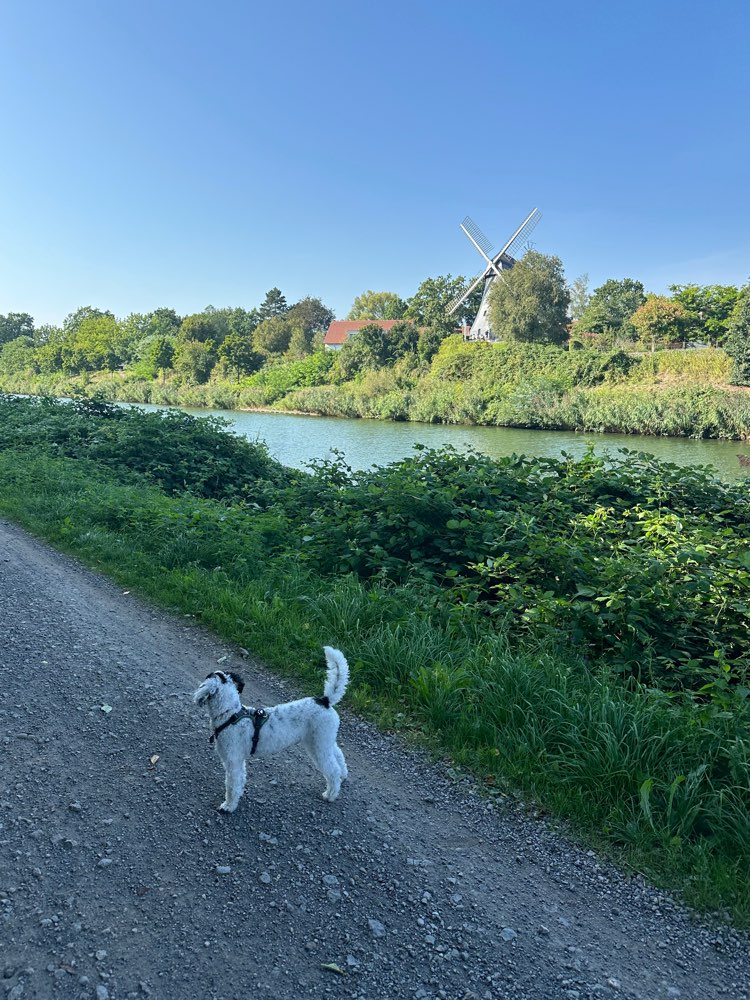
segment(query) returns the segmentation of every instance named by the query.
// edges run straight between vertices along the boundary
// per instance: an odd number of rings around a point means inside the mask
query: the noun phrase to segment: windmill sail
[[[486,283],[479,312],[472,327],[473,336],[480,316],[487,317],[486,299],[492,279],[499,276],[502,270],[511,268],[528,245],[530,236],[541,217],[539,210],[534,208],[507,241],[499,252],[493,255],[493,245],[468,215],[460,226],[462,230],[485,260],[486,266],[458,295],[453,298],[446,308],[447,315],[452,315],[482,281]]]

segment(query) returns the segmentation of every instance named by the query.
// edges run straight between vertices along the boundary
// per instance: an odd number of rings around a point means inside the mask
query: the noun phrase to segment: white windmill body
[[[483,282],[484,288],[480,305],[467,336],[471,340],[494,340],[489,317],[489,293],[494,281],[501,277],[502,271],[512,268],[518,256],[527,246],[530,235],[541,217],[539,210],[535,207],[507,241],[499,252],[493,255],[493,249],[491,243],[468,216],[461,225],[461,229],[480,254],[485,259],[485,267],[447,307],[447,314],[451,316],[476,288]]]

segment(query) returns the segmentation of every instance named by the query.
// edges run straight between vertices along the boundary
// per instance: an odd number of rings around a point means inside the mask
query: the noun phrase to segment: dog
[[[225,769],[225,798],[217,810],[222,813],[231,813],[236,810],[246,782],[246,762],[249,757],[270,755],[287,747],[301,743],[326,780],[323,798],[329,802],[335,801],[339,794],[342,781],[348,777],[346,761],[337,741],[340,719],[333,706],[339,702],[345,693],[349,678],[349,668],[344,655],[338,650],[325,646],[324,650],[327,666],[323,697],[311,697],[280,704],[270,708],[252,709],[243,707],[239,697],[245,685],[242,677],[236,673],[218,670],[211,672],[193,694],[194,703],[208,709],[211,731],[210,742],[214,744]]]

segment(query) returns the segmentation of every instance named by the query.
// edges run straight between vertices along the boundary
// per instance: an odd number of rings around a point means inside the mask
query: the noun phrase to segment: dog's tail
[[[324,696],[331,706],[339,702],[345,693],[349,678],[349,670],[347,661],[341,651],[325,646],[324,651],[327,664],[327,674],[324,689]]]

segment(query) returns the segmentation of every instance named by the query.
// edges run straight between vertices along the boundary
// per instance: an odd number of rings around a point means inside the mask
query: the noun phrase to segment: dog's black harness
[[[233,725],[245,718],[252,718],[254,730],[250,754],[252,756],[256,753],[261,728],[268,719],[269,715],[264,708],[250,709],[243,706],[240,711],[236,712],[226,721],[214,730],[209,739],[209,743],[214,744],[220,733],[228,727]]]

